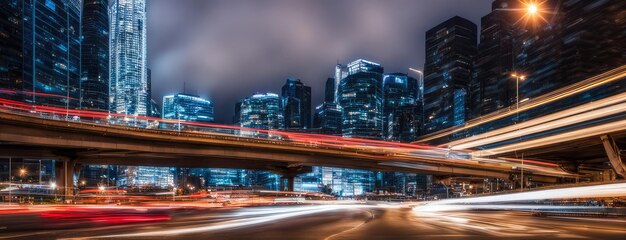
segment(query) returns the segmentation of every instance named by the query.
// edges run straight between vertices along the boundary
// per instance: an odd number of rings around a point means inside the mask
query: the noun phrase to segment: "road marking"
[[[324,239],[325,240],[329,240],[336,236],[340,235],[347,232],[354,230],[369,222],[375,218],[375,214],[373,213],[369,210],[364,210],[370,214],[370,218],[369,218],[361,223],[354,227],[343,231],[338,233],[336,233]]]

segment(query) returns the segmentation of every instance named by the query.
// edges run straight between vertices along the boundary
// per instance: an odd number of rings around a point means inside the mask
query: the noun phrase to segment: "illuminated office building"
[[[469,84],[471,75],[473,59],[476,53],[476,32],[477,26],[469,20],[456,16],[449,19],[426,32],[426,61],[424,71],[424,133],[430,133],[450,127],[465,123]]]
[[[240,126],[249,128],[270,129],[282,129],[284,126],[284,118],[282,104],[282,99],[277,94],[271,93],[267,93],[263,94],[257,94],[242,100],[240,118]]]
[[[175,119],[196,122],[214,122],[214,109],[213,104],[210,100],[202,98],[198,96],[189,94],[179,93],[178,94],[165,96],[163,98],[163,104],[162,117],[165,119]]]
[[[339,86],[341,82],[341,80],[347,76],[348,75],[348,71],[347,66],[338,63],[335,67],[335,79],[334,77],[335,85],[334,90],[335,94],[334,103],[339,104],[340,97]]]
[[[106,186],[115,186],[117,177],[117,166],[113,165],[83,165],[80,171],[77,179],[78,181],[78,187],[83,187]]]
[[[532,98],[596,75],[625,64],[624,52],[626,52],[626,29],[624,9],[626,8],[626,1],[579,1],[567,0],[563,1],[549,0],[541,8],[555,9],[553,14],[547,18],[549,22],[543,23],[536,29],[523,32],[519,37],[521,39],[520,50],[516,59],[517,70],[526,75],[526,79],[520,83],[520,99]]]
[[[174,185],[174,174],[175,168],[165,167],[158,167],[136,166],[119,166],[118,171],[117,186],[142,187],[147,187],[170,188]]]
[[[323,192],[337,196],[347,197],[364,195],[369,192],[373,192],[375,188],[375,176],[374,172],[365,170],[350,169],[326,167],[313,167],[313,171],[310,173],[300,175],[293,188],[297,191],[308,191]]]
[[[383,76],[383,90],[384,94],[383,109],[383,132],[384,140],[395,141],[401,141],[401,134],[405,135],[408,134],[414,135],[407,141],[412,141],[419,133],[421,121],[421,103],[418,103],[418,80],[405,74],[399,73],[394,73]]]
[[[83,0],[82,20],[81,67],[81,108],[89,110],[104,111],[109,111],[109,31],[108,0]]]
[[[362,59],[359,59],[348,64],[347,69],[347,76],[340,80],[339,89],[339,104],[342,110],[342,135],[345,137],[352,137],[378,139],[382,138],[383,123],[382,119],[383,97],[383,85],[382,80],[383,68],[380,64]]]
[[[336,86],[334,78],[328,78],[325,85],[325,94],[324,103],[323,103],[315,108],[313,123],[313,127],[319,129],[321,134],[341,135],[341,113],[341,108],[336,104],[334,99]]]
[[[4,1],[0,7],[0,12],[3,16],[0,20],[0,87],[11,91],[2,91],[2,96],[35,104],[68,108],[78,108],[80,104],[80,63],[81,59],[80,32],[80,21],[81,0],[50,0],[44,1],[22,0],[20,1]]]
[[[283,86],[282,89],[282,97],[284,102],[283,106],[284,112],[284,128],[289,129],[306,129],[311,128],[311,87],[304,85],[300,79],[289,78]]]
[[[149,108],[149,92],[147,63],[146,4],[145,0],[114,0],[111,5],[109,11],[110,17],[109,46],[110,44],[110,97],[110,110],[113,112],[135,116],[147,116]]]
[[[151,99],[150,106],[150,115],[151,117],[162,118],[162,115],[160,107],[157,102],[153,99]]]
[[[519,20],[519,12],[512,10],[521,8],[519,1],[515,0],[497,0],[492,2],[492,12],[481,18],[481,24],[480,41],[476,58],[473,75],[470,84],[470,112],[469,117],[474,118],[509,106],[515,103],[515,81],[509,76],[513,73],[514,46],[517,42],[515,38],[516,33],[520,31],[519,24],[516,28],[515,22]]]

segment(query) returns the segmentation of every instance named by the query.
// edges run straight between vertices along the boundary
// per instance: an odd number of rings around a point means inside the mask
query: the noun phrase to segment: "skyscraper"
[[[326,134],[337,135],[341,135],[341,109],[336,104],[332,103],[324,103],[316,107],[314,117],[314,128],[319,128],[321,133]]]
[[[0,5],[0,15],[3,16],[0,20],[0,88],[19,91],[24,89],[24,81],[23,74],[25,70],[24,65],[25,56],[21,53],[24,44],[23,33],[24,23],[23,6],[21,1],[10,1]],[[24,100],[24,95],[9,94],[9,92],[0,92],[0,96],[17,100]]]
[[[335,102],[336,86],[336,82],[334,78],[327,78],[326,82],[325,82],[324,101],[326,103],[331,103]]]
[[[509,106],[515,102],[515,83],[510,76],[513,70],[514,56],[514,48],[516,32],[520,32],[515,23],[519,17],[519,13],[513,10],[519,8],[519,1],[515,0],[495,0],[492,4],[492,12],[482,18],[481,23],[480,42],[478,46],[478,51],[474,67],[474,72],[470,84],[470,118],[481,116]]]
[[[341,80],[339,87],[339,104],[342,110],[342,135],[345,137],[353,137],[379,139],[382,137],[383,124],[382,119],[382,106],[383,100],[382,81],[383,67],[377,63],[362,59],[359,59],[347,65],[347,76]]]
[[[82,34],[81,57],[81,108],[90,110],[105,111],[109,111],[109,31],[108,0],[84,0],[82,14]]]
[[[334,101],[337,105],[338,104],[340,99],[339,86],[341,84],[341,80],[347,76],[348,75],[348,71],[347,66],[338,63],[335,67],[335,87],[334,89],[335,93],[335,97]]]
[[[146,5],[145,0],[114,0],[110,8],[110,52],[110,95],[111,111],[118,113],[137,116],[144,116],[148,114],[149,91],[148,86],[147,55],[146,43],[147,39],[146,32]]]
[[[320,128],[320,133],[326,134],[337,135],[341,135],[341,111],[340,107],[336,104],[335,99],[335,88],[336,86],[334,78],[328,78],[325,84],[325,95],[324,102],[315,108],[313,123],[313,128]]]
[[[400,134],[403,128],[415,128],[413,124],[421,123],[413,121],[416,119],[421,118],[421,113],[417,111],[421,109],[421,102],[418,109],[418,83],[417,79],[411,77],[406,74],[400,73],[391,73],[393,74],[384,75],[383,80],[384,103],[383,110],[383,135],[385,140],[396,141],[400,141]],[[413,129],[414,136],[410,139],[414,139],[419,133],[420,126],[417,126],[417,129]],[[402,126],[399,124],[410,124],[413,126]],[[407,133],[411,133],[409,129]],[[408,117],[410,119],[404,119]]]
[[[282,89],[282,95],[284,102],[283,106],[284,108],[284,121],[285,119],[284,127],[287,129],[293,128],[298,129],[306,129],[311,128],[311,89],[309,86],[305,86],[300,79],[288,78]]]
[[[194,95],[182,93],[177,93],[179,94],[164,96],[163,98],[162,117],[165,119],[177,119],[186,121],[201,122],[214,122],[214,108],[213,104],[210,100]]]
[[[520,43],[520,50],[517,55],[516,70],[524,74],[527,78],[520,83],[520,99],[533,98],[625,64],[624,52],[626,52],[626,37],[624,33],[626,29],[624,9],[626,8],[626,1],[582,1],[566,0],[562,1],[550,0],[543,4],[542,8],[549,9],[552,14],[544,17],[549,21],[540,23],[538,29],[528,30],[519,35]]]
[[[436,26],[426,32],[426,60],[424,72],[424,129],[426,134],[464,123],[466,115],[466,104],[468,97],[468,90],[473,61],[476,51],[476,32],[477,26],[469,20],[456,16]]]
[[[15,90],[10,94],[2,93],[8,97],[36,104],[69,108],[79,108],[80,102],[80,0],[54,0],[42,1],[24,0],[22,1],[9,1],[2,4],[0,11],[2,15],[0,33],[0,87]]]
[[[277,94],[271,93],[266,93],[264,94],[256,94],[243,100],[242,99],[240,118],[240,126],[249,128],[270,129],[282,129],[284,126],[284,118],[282,104],[282,99]]]

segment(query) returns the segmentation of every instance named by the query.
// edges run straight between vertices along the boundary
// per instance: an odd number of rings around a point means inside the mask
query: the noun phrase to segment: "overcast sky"
[[[183,82],[187,82],[187,92],[210,98],[215,102],[216,122],[231,123],[235,102],[257,92],[274,92],[280,94],[280,88],[289,76],[297,77],[312,88],[312,109],[322,101],[324,84],[327,77],[332,77],[336,62],[346,63],[357,58],[365,58],[382,64],[386,72],[407,72],[409,67],[424,68],[425,31],[455,15],[466,18],[479,25],[481,17],[490,12],[490,0],[269,0],[148,0],[148,63],[152,71],[153,98],[161,104],[163,95],[182,92]]]

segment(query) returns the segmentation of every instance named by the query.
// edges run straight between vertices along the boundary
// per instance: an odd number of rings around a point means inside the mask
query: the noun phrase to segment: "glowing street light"
[[[56,183],[55,182],[51,182],[53,183],[50,183],[50,188],[52,189],[56,189],[57,187]]]
[[[19,170],[20,176],[23,176],[27,174],[27,170],[23,168]]]

